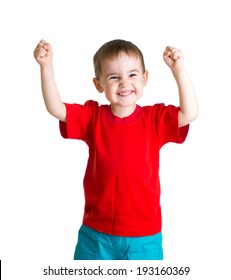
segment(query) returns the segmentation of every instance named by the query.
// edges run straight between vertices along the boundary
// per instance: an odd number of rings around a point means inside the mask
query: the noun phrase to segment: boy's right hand
[[[39,64],[41,67],[50,64],[52,61],[52,50],[51,45],[44,40],[41,40],[36,47],[34,51],[34,55],[35,59]]]

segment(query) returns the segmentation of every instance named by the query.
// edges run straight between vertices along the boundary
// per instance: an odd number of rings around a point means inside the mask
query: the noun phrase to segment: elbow
[[[196,120],[199,115],[199,110],[198,109],[193,112],[188,116],[189,122],[191,122],[195,120]]]
[[[64,104],[63,102],[59,108],[58,107],[54,108],[49,108],[51,107],[46,106],[46,108],[49,114],[56,118],[57,119],[64,122],[66,121],[66,108]]]
[[[197,110],[185,113],[181,111],[179,113],[178,122],[179,120],[179,125],[180,127],[183,126],[187,125],[194,121],[196,118],[197,120],[197,118],[199,114],[199,110],[197,108]]]
[[[199,114],[199,107],[197,106],[194,112],[193,120],[196,120],[194,119],[198,118]]]
[[[51,108],[50,107],[46,105],[46,110],[49,114],[50,115],[56,118],[56,111]]]

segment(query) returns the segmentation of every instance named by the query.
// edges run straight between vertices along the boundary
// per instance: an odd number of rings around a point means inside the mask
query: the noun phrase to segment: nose
[[[127,85],[128,83],[128,78],[126,77],[121,77],[120,80],[120,86],[124,86],[123,87]]]

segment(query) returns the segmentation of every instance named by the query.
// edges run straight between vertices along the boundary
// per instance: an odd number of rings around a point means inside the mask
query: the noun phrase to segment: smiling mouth
[[[122,91],[117,93],[119,96],[124,97],[131,95],[134,91],[132,90],[130,91]]]

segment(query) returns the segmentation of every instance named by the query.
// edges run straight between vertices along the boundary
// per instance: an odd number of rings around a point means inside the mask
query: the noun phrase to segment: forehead
[[[118,55],[110,57],[111,58],[105,58],[101,63],[102,69],[103,71],[108,70],[112,68],[125,69],[134,68],[134,69],[138,68],[142,68],[142,65],[139,56],[134,54],[128,54],[124,52],[120,52]]]

